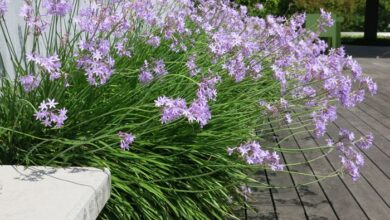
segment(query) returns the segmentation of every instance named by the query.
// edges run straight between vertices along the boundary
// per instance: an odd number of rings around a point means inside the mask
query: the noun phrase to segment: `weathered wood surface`
[[[339,127],[348,128],[358,136],[371,131],[375,137],[375,144],[370,150],[361,150],[365,158],[365,165],[361,171],[361,178],[354,184],[349,176],[335,176],[321,181],[317,181],[322,175],[333,173],[340,167],[340,160],[335,152],[328,153],[326,149],[314,152],[304,151],[292,153],[283,153],[282,158],[285,163],[290,164],[318,158],[313,162],[288,167],[289,171],[303,172],[310,175],[288,174],[275,174],[269,171],[260,171],[253,176],[267,182],[271,185],[284,186],[286,188],[268,189],[256,189],[249,200],[254,208],[248,209],[246,215],[243,219],[344,219],[390,219],[390,77],[390,58],[382,55],[390,52],[390,48],[377,48],[353,47],[348,50],[354,52],[359,51],[358,55],[365,54],[360,58],[356,57],[362,65],[365,72],[373,77],[378,83],[379,93],[375,96],[369,97],[355,109],[339,111],[337,122],[330,125],[326,138],[337,138]],[[326,144],[324,140],[316,140],[308,128],[303,127],[297,135],[292,136],[281,144],[296,149],[324,146]],[[280,138],[289,135],[291,131],[286,131],[276,134]],[[299,185],[307,182],[315,182],[309,185]]]

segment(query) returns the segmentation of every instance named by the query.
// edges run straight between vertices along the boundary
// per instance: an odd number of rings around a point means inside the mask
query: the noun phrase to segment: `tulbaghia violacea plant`
[[[40,121],[44,126],[49,127],[54,127],[59,128],[63,126],[65,121],[67,118],[66,113],[67,115],[67,111],[65,108],[59,109],[56,108],[56,107],[58,103],[53,99],[48,99],[46,103],[46,101],[42,101],[39,106],[39,111],[37,111],[34,115],[36,118],[36,120]]]
[[[0,0],[0,25],[14,69],[6,71],[10,77],[3,77],[0,89],[0,142],[0,163],[10,163],[109,167],[113,176],[113,195],[101,217],[108,219],[158,219],[162,217],[177,219],[224,219],[232,213],[232,198],[242,202],[241,189],[249,180],[247,171],[251,169],[265,169],[271,172],[287,172],[279,153],[293,149],[282,147],[284,139],[268,142],[279,131],[295,131],[304,125],[318,139],[323,138],[330,124],[337,120],[337,108],[351,108],[362,102],[367,94],[375,95],[377,86],[370,76],[364,75],[360,66],[352,57],[346,55],[343,48],[330,49],[318,35],[333,23],[330,14],[323,10],[315,33],[304,28],[305,14],[296,14],[290,18],[270,16],[250,17],[245,6],[236,6],[225,0],[176,1],[168,0],[109,0],[91,0],[86,5],[76,1],[58,0],[26,1],[20,11],[25,23],[21,41],[23,46],[20,54],[15,53],[14,40],[9,37],[6,19],[7,6],[4,0]],[[373,143],[372,133],[359,137],[347,129],[341,129],[338,140],[326,139],[327,148],[334,149],[340,160],[340,172],[344,170],[356,181],[364,161],[361,151],[370,148]]]

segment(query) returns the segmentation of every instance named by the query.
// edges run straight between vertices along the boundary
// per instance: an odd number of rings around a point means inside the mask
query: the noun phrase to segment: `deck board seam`
[[[307,220],[308,218],[309,220],[308,215],[306,209],[304,205],[301,197],[296,187],[296,185],[293,177],[288,166],[286,166],[286,168],[289,173],[289,175],[294,187],[292,188],[294,188],[299,200],[301,205],[303,209],[304,214]],[[279,140],[271,123],[270,125],[272,130],[273,134],[275,134],[275,141],[278,147],[281,149],[281,147],[279,143]],[[285,163],[287,163],[285,156],[282,151],[281,153],[282,157]]]
[[[308,162],[307,164],[315,178],[318,182],[317,182],[320,188],[328,202],[328,203],[333,211],[337,219],[340,219],[333,205],[333,204],[326,193],[321,183],[318,178],[315,174],[314,170],[311,165],[308,161],[308,160],[304,152],[302,152],[302,154],[306,162]],[[301,145],[298,142],[295,135],[293,135],[294,140],[297,145],[299,149],[302,149]],[[304,128],[309,134],[309,132],[306,126],[304,126]],[[299,122],[301,122],[301,118],[299,116],[298,118]],[[290,131],[291,133],[291,130]]]
[[[274,211],[274,216],[276,220],[278,220],[279,219],[277,214],[277,210],[273,195],[272,190],[272,188],[267,189],[269,190],[270,195]],[[267,183],[270,187],[270,180],[268,176],[268,173],[266,169],[264,169],[265,174]]]
[[[365,110],[359,106],[357,108],[361,111],[368,115],[376,121],[380,123],[382,125],[388,129],[390,129],[390,127],[387,125],[383,123],[371,114],[369,113]],[[389,117],[385,115],[375,108],[371,106],[368,106],[379,114],[387,118]],[[386,138],[386,139],[390,141],[390,140]]]

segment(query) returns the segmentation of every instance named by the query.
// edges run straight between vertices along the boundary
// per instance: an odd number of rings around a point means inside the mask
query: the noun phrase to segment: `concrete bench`
[[[83,168],[79,167],[63,168],[41,167],[5,166],[0,166],[0,219],[9,220],[95,220],[109,198],[111,189],[111,178],[110,173],[107,169],[103,170],[95,168]]]

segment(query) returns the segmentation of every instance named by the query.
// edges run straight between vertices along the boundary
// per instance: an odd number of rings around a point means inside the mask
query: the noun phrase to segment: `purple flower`
[[[202,99],[196,99],[191,105],[187,112],[190,113],[186,115],[188,119],[189,122],[195,121],[199,123],[201,128],[203,128],[208,122],[211,118],[211,114],[207,101]]]
[[[187,105],[185,100],[180,98],[176,99],[173,99],[162,96],[155,100],[155,106],[158,107],[162,107],[162,111],[161,122],[164,124],[178,119],[186,115],[188,115],[188,110]]]
[[[272,153],[267,150],[263,150],[260,145],[260,144],[254,141],[252,142],[248,142],[240,145],[240,146],[233,148],[228,148],[228,154],[231,155],[235,152],[236,152],[249,164],[260,164],[264,165],[269,166],[272,170],[277,171],[283,170],[284,166],[280,163],[280,158],[278,154],[274,152],[272,152]]]
[[[0,0],[0,16],[4,16],[7,11],[8,11],[7,2],[6,0]]]
[[[156,36],[153,36],[149,38],[147,42],[148,44],[154,46],[154,47],[158,47],[160,44],[160,37]]]
[[[139,81],[142,83],[148,83],[152,81],[154,77],[153,76],[150,70],[149,69],[149,64],[147,60],[145,60],[144,63],[143,67],[141,69],[139,76]]]
[[[347,157],[341,156],[341,162],[343,167],[348,173],[352,178],[352,179],[355,183],[360,177],[359,168],[353,161],[348,159]]]
[[[371,147],[373,144],[374,137],[372,133],[370,133],[364,136],[354,144],[357,144],[355,145],[363,149],[367,149],[371,148]]]
[[[131,52],[126,49],[126,44],[128,40],[126,37],[125,39],[124,39],[120,41],[115,44],[115,49],[117,50],[117,54],[120,56],[126,56],[130,58],[131,56]]]
[[[39,86],[40,82],[40,80],[35,76],[31,74],[24,76],[19,77],[19,81],[22,85],[25,91],[28,92],[32,91],[33,90]]]
[[[364,77],[362,81],[362,83],[365,83],[368,89],[371,94],[371,95],[375,95],[377,92],[377,84],[371,79],[373,78],[366,76],[368,77]]]
[[[186,65],[190,73],[190,76],[195,76],[201,71],[199,70],[201,69],[197,68],[196,61],[196,54],[195,56],[194,54],[190,56],[186,63]]]
[[[360,176],[360,171],[359,173],[360,168],[364,165],[364,158],[362,154],[353,149],[353,147],[350,147],[346,149],[344,148],[340,148],[341,152],[345,155],[339,157],[341,157],[341,162],[343,167],[348,173],[352,178],[352,179],[355,183]]]
[[[64,16],[71,11],[71,3],[68,1],[70,0],[44,0],[42,3],[42,7],[46,9],[48,14],[56,16]]]
[[[130,146],[134,141],[135,140],[135,136],[133,134],[129,133],[121,132],[121,130],[118,134],[118,135],[121,139],[120,143],[120,147],[124,150],[129,150]]]
[[[162,107],[162,114],[161,119],[162,123],[167,123],[182,117],[186,117],[191,124],[195,120],[200,126],[202,128],[208,123],[211,118],[211,114],[209,106],[208,101],[216,99],[217,92],[216,91],[215,86],[220,80],[219,76],[205,78],[199,85],[197,93],[197,97],[188,108],[184,99],[171,99],[163,96],[158,98],[155,102],[156,107]]]
[[[331,122],[335,121],[337,118],[337,114],[336,107],[334,106],[324,106],[323,108],[318,111],[312,113],[311,116],[312,116],[315,127],[315,133],[317,138],[322,137],[325,133],[326,132],[328,123]]]
[[[160,76],[162,76],[168,74],[168,72],[165,68],[165,64],[163,60],[161,59],[154,62],[154,67],[153,69],[154,73]]]
[[[203,80],[199,85],[199,87],[197,91],[197,95],[198,99],[206,100],[207,101],[212,100],[216,101],[217,91],[215,88],[216,84],[221,81],[221,78],[218,76],[213,76],[215,77],[204,78]]]
[[[141,69],[139,76],[139,81],[142,83],[148,83],[152,81],[155,77],[163,76],[169,73],[168,72],[167,70],[166,70],[164,61],[161,58],[160,60],[156,60],[152,65],[152,67],[149,66],[149,63],[146,59],[142,68]]]
[[[351,131],[347,130],[349,129],[344,128],[340,128],[339,135],[344,138],[346,138],[350,141],[353,141],[355,138],[355,134]]]
[[[151,72],[146,70],[142,70],[140,74],[139,75],[139,81],[142,83],[148,83],[152,81],[154,77],[153,76]]]
[[[37,54],[31,54],[31,53],[26,55],[27,61],[31,62],[31,61],[35,63],[39,66],[50,75],[50,80],[54,80],[60,78],[61,76],[60,70],[61,66],[61,65],[60,61],[57,55],[50,56],[48,57],[44,57]]]
[[[25,20],[30,19],[33,15],[34,11],[31,5],[25,4],[24,4],[20,10],[20,14],[19,15],[23,17]]]
[[[238,82],[242,81],[245,77],[248,69],[245,64],[244,58],[242,54],[238,54],[235,58],[231,59],[225,64],[224,63],[223,68],[227,70],[229,75],[235,78],[236,82]]]
[[[329,27],[333,26],[334,22],[333,20],[330,12],[327,12],[321,8],[320,11],[320,25],[318,26],[323,27],[321,26]]]
[[[303,87],[302,91],[304,96],[306,97],[310,97],[312,98],[316,96],[316,91],[313,87],[309,86],[304,86],[306,87]]]
[[[85,75],[87,76],[87,80],[89,84],[97,86],[105,84],[109,79],[112,75],[114,71],[115,60],[109,55],[110,49],[110,42],[107,40],[99,40],[92,41],[82,41],[78,44],[80,49],[84,55],[80,57],[77,61],[77,67],[85,70]],[[122,53],[119,50],[118,53]]]
[[[329,138],[325,140],[327,144],[327,146],[331,147],[332,146],[334,145],[334,141],[331,139]]]
[[[359,80],[361,78],[362,74],[362,72],[363,72],[361,67],[356,60],[353,59],[349,57],[347,59],[347,65],[351,70],[352,74],[354,78]]]
[[[317,138],[324,136],[325,133],[327,129],[326,126],[327,126],[326,122],[321,119],[316,118],[314,119],[315,129],[315,134]]]
[[[40,15],[35,15],[34,10],[31,4],[32,3],[25,3],[22,7],[19,15],[23,17],[28,27],[34,30],[34,34],[36,35],[40,35],[46,28],[48,24],[45,20],[44,21]]]
[[[39,111],[38,111],[33,115],[37,118],[35,119],[41,121],[42,124],[47,127],[51,127],[56,126],[54,127],[59,128],[63,126],[66,119],[67,119],[67,114],[66,116],[67,111],[65,108],[57,110],[56,107],[58,103],[53,99],[47,99],[47,103],[46,101],[42,101],[39,106]]]
[[[250,61],[250,71],[251,69],[254,73],[254,79],[258,79],[262,77],[261,70],[262,72],[263,68],[262,65],[256,60],[254,59]]]

